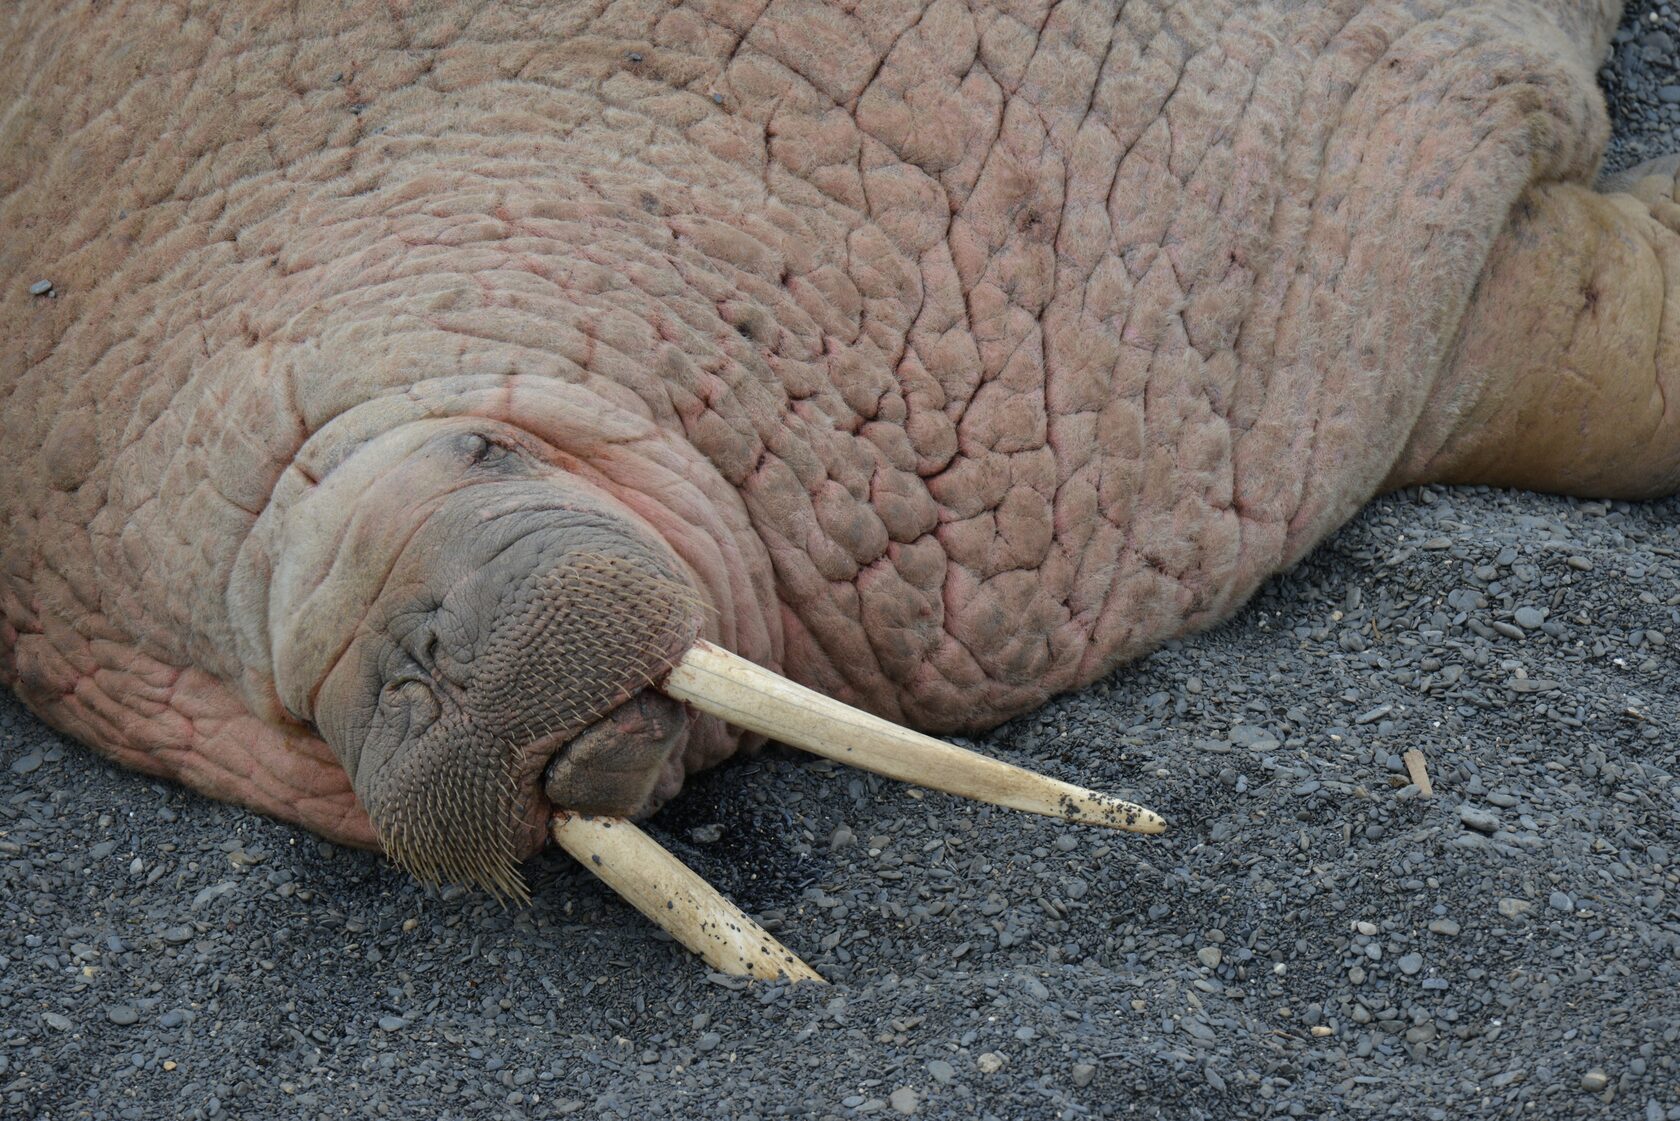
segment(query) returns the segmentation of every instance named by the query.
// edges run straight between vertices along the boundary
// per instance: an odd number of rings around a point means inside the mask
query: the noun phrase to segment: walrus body
[[[1679,481],[1680,226],[1674,169],[1653,168],[1616,195],[1590,188],[1608,128],[1592,78],[1619,5],[1557,2],[984,4],[660,3],[605,5],[20,4],[5,16],[0,162],[5,486],[0,487],[0,674],[42,717],[118,760],[355,844],[381,844],[427,872],[485,877],[538,844],[550,804],[640,813],[739,746],[738,732],[644,687],[696,636],[838,698],[928,730],[983,729],[1230,611],[1383,488],[1423,481],[1482,482],[1618,496],[1665,494]]]

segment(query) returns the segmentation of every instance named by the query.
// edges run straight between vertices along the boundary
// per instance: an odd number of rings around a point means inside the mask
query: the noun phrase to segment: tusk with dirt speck
[[[729,723],[850,766],[965,797],[1037,814],[1142,833],[1162,833],[1166,821],[1145,807],[1040,775],[904,728],[803,687],[702,639],[694,644],[658,687],[666,694]]]
[[[765,980],[782,977],[792,980],[826,983],[821,976],[704,880],[637,827],[620,818],[589,816],[561,811],[553,816],[549,832],[555,842],[621,897],[721,973]]]

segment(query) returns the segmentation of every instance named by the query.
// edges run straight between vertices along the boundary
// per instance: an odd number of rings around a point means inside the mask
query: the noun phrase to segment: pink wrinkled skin
[[[1590,180],[1607,132],[1592,77],[1616,5],[1498,2],[1245,4],[888,2],[850,6],[795,0],[532,5],[380,4],[19,5],[4,16],[0,185],[5,475],[0,501],[0,676],[51,722],[119,760],[356,844],[373,841],[341,769],[275,688],[266,522],[362,441],[409,419],[478,414],[537,433],[575,473],[638,512],[690,566],[711,608],[707,636],[829,694],[928,730],[982,729],[1234,610],[1269,575],[1294,562],[1384,485],[1422,477],[1466,405],[1436,402],[1467,306],[1512,205],[1532,183]],[[725,756],[735,741],[716,735],[691,748],[688,770]],[[56,299],[21,294],[36,276],[54,280]]]

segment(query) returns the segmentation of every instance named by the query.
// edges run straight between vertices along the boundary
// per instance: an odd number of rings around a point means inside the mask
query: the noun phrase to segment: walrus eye
[[[480,433],[472,432],[462,437],[460,443],[461,452],[469,465],[494,467],[506,461],[512,455],[512,450],[504,444]]]

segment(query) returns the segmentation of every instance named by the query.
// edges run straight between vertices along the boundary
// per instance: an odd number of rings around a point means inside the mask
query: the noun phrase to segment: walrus
[[[17,4],[0,32],[0,253],[3,306],[0,675],[46,721],[121,763],[388,856],[423,879],[469,881],[517,898],[520,862],[554,836],[602,869],[689,774],[772,737],[914,781],[1074,819],[1155,831],[1148,810],[981,758],[921,735],[983,730],[1228,614],[1382,490],[1422,483],[1476,483],[1628,499],[1673,493],[1680,477],[1680,167],[1663,160],[1595,189],[1609,125],[1592,77],[1620,5],[1559,0],[1257,3],[712,0],[518,6],[472,1],[355,3]],[[681,895],[632,854],[614,874],[651,911]]]

